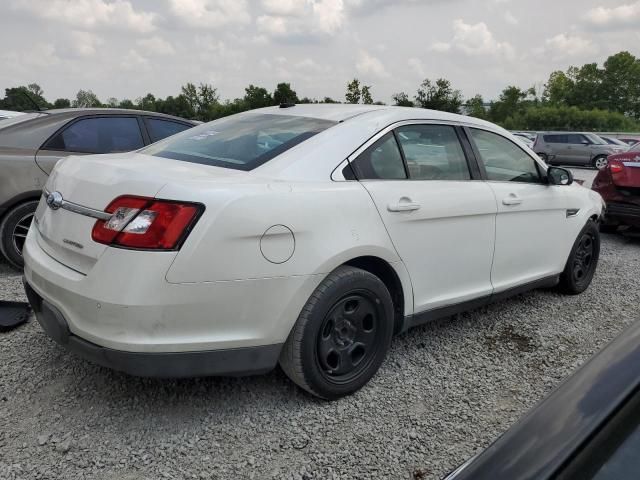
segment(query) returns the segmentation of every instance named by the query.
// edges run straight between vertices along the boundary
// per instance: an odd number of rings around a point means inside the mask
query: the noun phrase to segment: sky
[[[73,98],[79,89],[92,89],[103,102],[110,97],[135,99],[149,92],[161,97],[178,94],[182,84],[205,82],[217,88],[222,100],[244,96],[244,87],[253,84],[273,90],[278,82],[290,82],[300,97],[344,99],[347,82],[355,78],[372,87],[373,98],[390,104],[393,93],[403,91],[413,97],[423,78],[446,78],[468,98],[478,93],[488,100],[495,99],[506,85],[541,88],[552,71],[591,62],[601,63],[611,54],[625,49],[640,57],[640,1],[587,0],[0,0],[0,89],[36,82],[44,89],[46,99]]]

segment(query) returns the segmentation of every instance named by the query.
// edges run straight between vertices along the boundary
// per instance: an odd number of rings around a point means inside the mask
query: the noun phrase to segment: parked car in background
[[[599,169],[604,168],[607,164],[607,156],[623,151],[621,147],[610,145],[598,136],[591,133],[551,132],[545,132],[537,135],[533,150],[549,165],[569,165],[590,166]]]
[[[613,137],[598,135],[601,139],[605,140],[608,144],[616,146],[621,147],[621,149],[620,153],[627,150],[628,149],[630,145],[614,137]]]
[[[102,365],[136,375],[174,377],[268,372],[278,364],[297,385],[319,397],[333,399],[355,392],[369,381],[384,360],[394,333],[536,287],[554,287],[566,294],[579,294],[589,287],[597,266],[600,245],[597,225],[603,206],[600,195],[572,183],[571,171],[547,166],[502,128],[479,119],[423,109],[382,106],[311,104],[248,111],[198,126],[133,153],[68,158],[59,163],[48,180],[25,244],[25,281],[29,298],[44,331],[68,349]]]
[[[603,232],[615,232],[621,224],[640,228],[640,143],[627,152],[610,156],[608,166],[597,174],[593,182],[592,189],[598,192],[606,202],[606,214],[600,227]]]
[[[631,146],[640,142],[640,137],[619,137],[618,139],[623,142]]]
[[[522,135],[514,134],[514,137],[528,148],[532,148],[534,143],[534,140],[533,140],[527,136]]]
[[[640,322],[637,321],[565,381],[489,447],[448,476],[445,480],[511,480],[515,479],[558,480],[617,480],[637,478],[640,471],[640,363]]]
[[[536,135],[537,134],[525,132],[512,132],[513,135],[517,137],[522,137],[527,139],[531,141],[531,142],[535,141]]]
[[[58,160],[69,155],[81,155],[129,151],[134,150],[194,126],[195,122],[157,113],[132,110],[106,109],[61,109],[28,113],[0,122],[0,251],[11,265],[20,269],[23,263],[21,251],[43,187],[52,169]]]
[[[6,119],[11,118],[25,114],[23,113],[25,112],[20,112],[4,110],[0,110],[0,121]]]

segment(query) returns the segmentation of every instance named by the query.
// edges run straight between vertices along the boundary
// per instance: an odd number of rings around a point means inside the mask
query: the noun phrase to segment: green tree
[[[113,97],[109,97],[106,101],[105,105],[110,108],[117,108],[119,104],[119,100],[117,98]]]
[[[69,99],[63,98],[59,98],[54,101],[53,106],[55,108],[61,109],[62,108],[70,108],[71,106],[71,102]]]
[[[551,73],[548,82],[544,85],[543,100],[554,105],[566,105],[570,102],[575,86],[575,81],[562,71],[555,71]]]
[[[361,90],[360,89],[362,99],[362,103],[370,105],[374,103],[371,93],[371,86],[362,85]]]
[[[602,99],[608,110],[614,111],[632,116],[637,119],[640,119],[640,59],[638,59],[627,51],[623,51],[609,57],[604,64],[604,68],[601,73],[601,83]]]
[[[43,91],[36,83],[25,86],[19,86],[5,89],[5,95],[4,99],[0,100],[0,109],[19,111],[25,111],[41,109],[45,109],[49,107],[49,105],[43,96]]]
[[[270,93],[266,89],[262,87],[258,87],[251,84],[249,87],[245,88],[245,92],[244,100],[247,104],[248,108],[251,109],[261,108],[273,105],[273,98]]]
[[[414,107],[414,103],[410,99],[408,95],[404,92],[400,92],[392,95],[392,99],[395,103],[396,106],[410,107]]]
[[[452,88],[450,81],[441,78],[432,83],[429,79],[425,79],[422,83],[415,98],[417,107],[425,108],[455,113],[459,113],[461,107],[463,103],[462,95],[460,91]]]
[[[336,104],[341,103],[337,101],[332,99],[331,97],[324,97],[324,99],[319,103],[330,104]]]
[[[488,118],[497,123],[504,122],[508,117],[521,112],[526,108],[537,103],[535,95],[535,90],[533,87],[527,90],[523,90],[515,86],[507,86],[502,92],[498,100],[492,103],[489,112]]]
[[[273,101],[274,105],[278,105],[286,103],[291,103],[295,104],[300,102],[299,101],[297,94],[291,87],[290,83],[279,83],[276,88],[273,94]]]
[[[103,107],[97,96],[90,90],[79,90],[76,96],[75,100],[73,100],[72,105],[73,108],[80,108]]]
[[[136,105],[129,99],[122,99],[118,104],[118,108],[127,109],[136,109]]]
[[[354,78],[352,81],[347,84],[347,90],[345,96],[346,103],[351,104],[356,104],[360,103],[361,95],[360,83],[359,80]]]
[[[156,98],[153,94],[149,93],[143,97],[138,98],[136,101],[136,105],[138,109],[142,110],[151,111],[157,111],[156,104],[157,101]]]
[[[466,114],[470,116],[482,119],[488,119],[488,114],[483,97],[479,93],[473,97],[467,100],[465,107],[466,107]]]
[[[209,84],[200,83],[198,88],[197,101],[198,108],[197,109],[198,112],[207,112],[215,105],[219,103],[219,96],[216,88]]]
[[[196,86],[192,83],[188,83],[181,87],[181,95],[187,102],[194,113],[198,111],[198,91]]]

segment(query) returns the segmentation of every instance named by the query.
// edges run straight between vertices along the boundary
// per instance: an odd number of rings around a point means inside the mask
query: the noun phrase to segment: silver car
[[[546,132],[538,134],[532,149],[549,165],[571,165],[590,166],[599,169],[607,167],[607,156],[620,152],[617,146],[611,145],[593,133],[555,132]]]
[[[29,113],[0,121],[0,250],[8,262],[16,268],[22,268],[22,247],[47,177],[58,160],[69,155],[83,155],[131,151],[192,127],[196,122],[158,113],[132,110],[112,109],[60,109]]]

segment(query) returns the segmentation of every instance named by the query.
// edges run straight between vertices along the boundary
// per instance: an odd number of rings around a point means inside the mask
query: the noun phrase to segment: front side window
[[[96,117],[82,119],[73,123],[55,136],[44,147],[45,149],[84,153],[106,153],[131,151],[141,148],[144,144],[138,121],[135,117]]]
[[[410,125],[401,127],[396,130],[397,137],[405,157],[410,179],[421,180],[467,180],[471,178],[465,155],[454,127],[443,125]]]
[[[472,128],[471,135],[485,167],[487,179],[491,181],[508,181],[532,183],[541,183],[541,178],[535,161],[513,142],[495,133]]]
[[[372,179],[383,179],[390,180],[407,179],[402,157],[393,133],[388,133],[378,140],[361,154],[351,164],[355,173],[357,178],[361,180]]]
[[[571,144],[579,145],[580,144],[587,143],[587,139],[583,135],[579,134],[569,134],[567,135],[568,139],[568,143]]]
[[[190,125],[162,119],[147,117],[146,119],[146,123],[151,142],[156,142],[165,138],[171,136],[188,129],[192,127]]]
[[[548,143],[568,143],[568,139],[567,135],[544,135],[543,137],[545,142]]]
[[[261,165],[328,128],[336,124],[332,121],[298,116],[248,113],[227,117],[195,127],[160,141],[142,150],[146,154],[183,161],[248,171]]]

